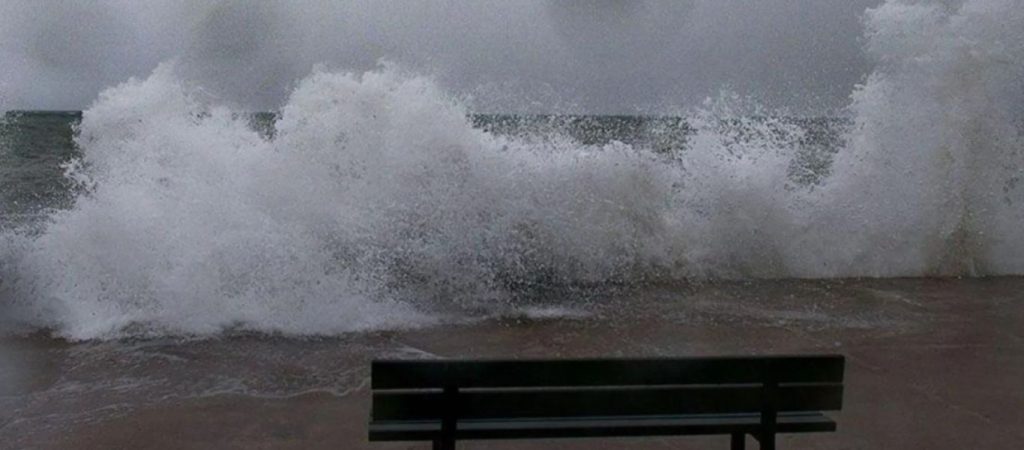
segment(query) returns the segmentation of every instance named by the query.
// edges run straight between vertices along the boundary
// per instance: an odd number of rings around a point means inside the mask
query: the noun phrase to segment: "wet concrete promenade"
[[[369,444],[365,437],[369,404],[368,361],[375,357],[502,357],[679,356],[746,354],[841,353],[847,356],[845,409],[837,414],[839,432],[780,437],[780,449],[1024,449],[1024,277],[975,280],[913,279],[726,283],[609,290],[567,310],[539,307],[519,318],[488,319],[414,330],[355,334],[331,338],[304,339],[247,335],[187,341],[163,339],[73,344],[39,335],[0,340],[0,448],[78,449],[195,448],[379,449],[430,448],[426,443]],[[616,449],[728,449],[727,436],[665,438],[461,442],[459,448]]]

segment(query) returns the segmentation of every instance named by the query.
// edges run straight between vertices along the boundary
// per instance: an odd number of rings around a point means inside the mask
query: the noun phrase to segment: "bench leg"
[[[745,433],[733,433],[731,436],[731,450],[744,450],[745,446]]]
[[[766,432],[759,441],[761,450],[776,450],[775,439],[775,433],[770,432]]]
[[[455,450],[455,444],[453,440],[451,441],[444,439],[435,439],[432,446],[433,450]]]

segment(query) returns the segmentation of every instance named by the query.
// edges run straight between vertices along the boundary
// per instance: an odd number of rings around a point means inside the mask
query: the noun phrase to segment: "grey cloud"
[[[726,86],[764,99],[769,104],[801,108],[842,106],[853,85],[871,69],[860,47],[860,13],[880,0],[741,0],[639,1],[605,0],[468,1],[328,0],[250,1],[97,0],[90,2],[6,0],[0,4],[0,99],[11,108],[84,108],[100,90],[134,76],[145,76],[162,60],[177,59],[182,74],[229,102],[253,109],[275,108],[283,101],[292,85],[319,62],[336,69],[362,71],[373,67],[383,58],[432,75],[455,94],[474,93],[480,110],[631,112],[690,105]]]

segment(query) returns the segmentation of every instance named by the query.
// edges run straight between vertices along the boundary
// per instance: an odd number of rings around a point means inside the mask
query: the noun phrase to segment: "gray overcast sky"
[[[573,0],[358,1],[152,0],[3,0],[0,4],[0,107],[8,109],[80,109],[89,105],[100,90],[132,77],[146,76],[159,62],[176,58],[183,74],[225,100],[244,108],[270,109],[282,104],[290,86],[320,62],[334,69],[360,71],[374,67],[382,58],[435,77],[456,94],[473,94],[475,109],[493,111],[626,113],[688,106],[727,87],[742,95],[753,95],[770,105],[799,109],[843,106],[852,88],[871,68],[862,51],[861,15],[881,0],[679,0],[675,1]]]

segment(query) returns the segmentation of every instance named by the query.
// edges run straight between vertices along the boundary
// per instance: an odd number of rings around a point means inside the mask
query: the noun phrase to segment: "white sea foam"
[[[465,109],[428,79],[387,66],[361,75],[318,70],[296,86],[275,125],[274,138],[263,138],[238,114],[176,76],[173,63],[164,64],[145,80],[133,80],[108,90],[85,112],[76,141],[85,156],[67,169],[82,190],[73,209],[52,214],[44,233],[32,236],[7,234],[0,241],[0,294],[7,308],[21,320],[54,327],[60,335],[76,339],[137,334],[212,334],[229,327],[301,334],[325,334],[426,324],[446,315],[515,304],[518,294],[538,287],[614,281],[638,282],[695,277],[813,277],[1024,274],[1024,193],[1020,189],[1024,87],[1024,14],[1014,0],[974,0],[963,2],[891,1],[867,12],[867,50],[878,62],[877,70],[852,95],[853,125],[826,178],[813,188],[793,182],[791,172],[803,131],[779,121],[745,118],[729,99],[712,101],[689,118],[697,128],[685,152],[667,155],[618,143],[590,147],[566,138],[531,140],[495,136],[471,127]]]
[[[867,51],[879,62],[876,70],[854,95],[851,109],[856,120],[847,148],[836,157],[834,174],[823,197],[828,215],[810,217],[828,226],[822,240],[833,239],[840,252],[821,251],[833,260],[836,275],[847,273],[880,276],[1021,274],[1024,270],[1024,192],[1017,186],[1024,169],[1022,130],[1024,106],[1024,11],[1016,0],[976,0],[963,2],[890,2],[867,12]]]

